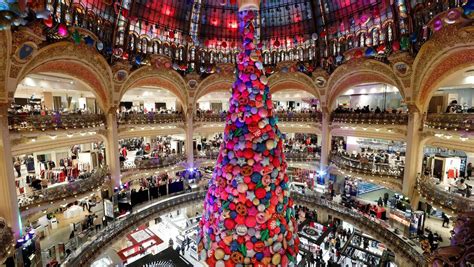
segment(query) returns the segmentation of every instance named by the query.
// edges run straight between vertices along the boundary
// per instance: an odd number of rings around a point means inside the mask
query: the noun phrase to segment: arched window
[[[378,28],[374,28],[372,31],[372,44],[373,46],[377,46],[379,43],[379,32]]]
[[[274,64],[274,65],[278,63],[279,53],[275,52],[277,51],[272,51],[272,64]]]
[[[142,38],[141,41],[141,52],[143,53],[147,53],[148,45],[148,40],[146,38]]]
[[[128,40],[128,47],[129,51],[134,52],[135,52],[136,46],[135,44],[136,40],[136,36],[134,34],[130,34]]]
[[[171,57],[170,53],[170,49],[169,44],[166,43],[164,46],[163,50],[163,54],[167,56]]]
[[[359,35],[359,47],[364,47],[366,43],[366,37],[365,32],[361,32]]]
[[[55,21],[59,23],[61,22],[61,18],[62,6],[61,1],[57,1],[56,7],[56,11],[54,15],[54,17]]]
[[[116,40],[115,41],[115,45],[120,45],[120,46],[124,44],[124,33],[123,31],[119,31],[117,34]]]
[[[310,46],[312,47],[309,47],[308,52],[308,58],[310,61],[314,59],[315,55],[315,50],[314,46]]]
[[[177,50],[177,58],[179,61],[183,61],[184,51],[184,47],[180,46]]]
[[[209,62],[210,64],[214,64],[215,56],[213,51],[211,51],[210,54],[210,58]]]
[[[393,32],[392,25],[393,27],[392,23],[389,23],[387,26],[387,40],[388,42],[392,42],[393,40]]]
[[[191,47],[190,50],[189,56],[189,60],[193,62],[195,61],[196,48],[195,47]]]

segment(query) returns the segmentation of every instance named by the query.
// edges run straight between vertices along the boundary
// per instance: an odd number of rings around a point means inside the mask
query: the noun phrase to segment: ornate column
[[[205,200],[203,216],[200,222],[201,229],[198,240],[199,257],[210,266],[295,266],[299,248],[293,201],[290,196],[288,175],[286,173],[287,164],[283,152],[283,142],[282,135],[277,126],[277,121],[273,115],[273,105],[262,62],[261,51],[258,47],[254,23],[257,16],[258,1],[242,1],[247,4],[239,10],[239,29],[243,39],[242,51],[237,58],[237,81],[233,84],[228,115],[227,113],[223,142]]]
[[[16,238],[20,237],[22,228],[21,224],[16,191],[14,170],[12,158],[11,148],[8,125],[8,105],[6,104],[0,104],[0,125],[1,129],[0,138],[0,201],[0,217],[5,218],[13,230]]]
[[[409,115],[407,129],[407,136],[405,165],[403,182],[403,186],[402,190],[403,194],[409,197],[413,200],[415,190],[414,189],[416,182],[416,178],[420,170],[422,159],[423,154],[423,150],[421,142],[421,134],[420,127],[422,127],[422,123],[421,116],[420,112],[417,107],[413,105],[409,105]]]
[[[120,155],[118,145],[118,125],[116,108],[112,106],[106,114],[107,128],[106,153],[107,165],[110,171],[112,182],[113,180],[112,187],[119,187],[121,183],[120,160]]]
[[[328,110],[324,110],[322,113],[321,130],[322,128],[321,139],[321,153],[320,170],[322,171],[327,169],[329,165],[329,155],[331,148],[331,141],[330,126],[329,128],[330,122],[330,114]]]
[[[186,124],[185,131],[186,131],[185,148],[186,158],[188,167],[191,168],[194,166],[194,160],[193,139],[193,133],[194,129],[193,122],[193,109],[189,108],[186,114],[186,119],[185,126]]]

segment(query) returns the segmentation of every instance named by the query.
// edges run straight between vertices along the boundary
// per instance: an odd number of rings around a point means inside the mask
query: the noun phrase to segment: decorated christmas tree
[[[239,29],[243,39],[242,50],[237,59],[236,81],[233,85],[228,115],[227,115],[223,142],[205,201],[199,237],[200,258],[210,266],[290,266],[296,263],[299,242],[292,199],[290,198],[289,183],[286,171],[287,166],[283,152],[282,135],[277,126],[277,118],[273,116],[273,105],[262,61],[261,50],[255,36],[255,12],[251,10],[239,11]]]

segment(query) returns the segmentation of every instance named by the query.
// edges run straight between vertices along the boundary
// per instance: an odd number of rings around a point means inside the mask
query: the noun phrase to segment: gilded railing
[[[464,197],[457,193],[444,191],[440,186],[436,184],[435,178],[430,177],[426,176],[418,176],[417,181],[418,186],[417,188],[420,194],[425,197],[427,201],[431,202],[440,206],[444,209],[452,210],[456,212],[474,211],[474,200]]]
[[[332,123],[353,124],[383,125],[406,125],[408,122],[408,114],[404,113],[333,113],[331,117],[332,117]]]
[[[452,131],[474,131],[474,113],[465,113],[461,114],[457,113],[452,114],[450,113],[443,114],[428,114],[425,123],[426,127],[436,129]]]
[[[17,114],[15,115],[9,115],[8,119],[9,123],[9,130],[16,132],[42,131],[55,130],[59,130],[82,129],[93,128],[105,125],[105,116],[101,114],[67,114],[45,115],[25,115]]]

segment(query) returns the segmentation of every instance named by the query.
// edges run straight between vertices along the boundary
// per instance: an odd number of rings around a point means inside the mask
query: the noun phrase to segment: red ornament
[[[360,58],[364,55],[363,54],[361,50],[357,50],[356,52],[355,50],[354,57],[356,58]]]
[[[174,39],[175,35],[174,31],[169,31],[169,37],[172,39]]]
[[[51,28],[53,25],[53,20],[51,15],[49,15],[48,18],[43,20],[43,23],[49,28]]]
[[[276,47],[280,47],[280,43],[279,40],[275,40],[274,45]]]
[[[227,43],[225,41],[221,43],[221,45],[223,48],[227,48]]]
[[[397,51],[400,50],[400,43],[398,41],[394,41],[392,44],[392,49],[393,51]]]
[[[381,44],[383,45],[378,46],[377,49],[376,48],[378,54],[382,54],[384,53],[386,48],[385,45]]]

